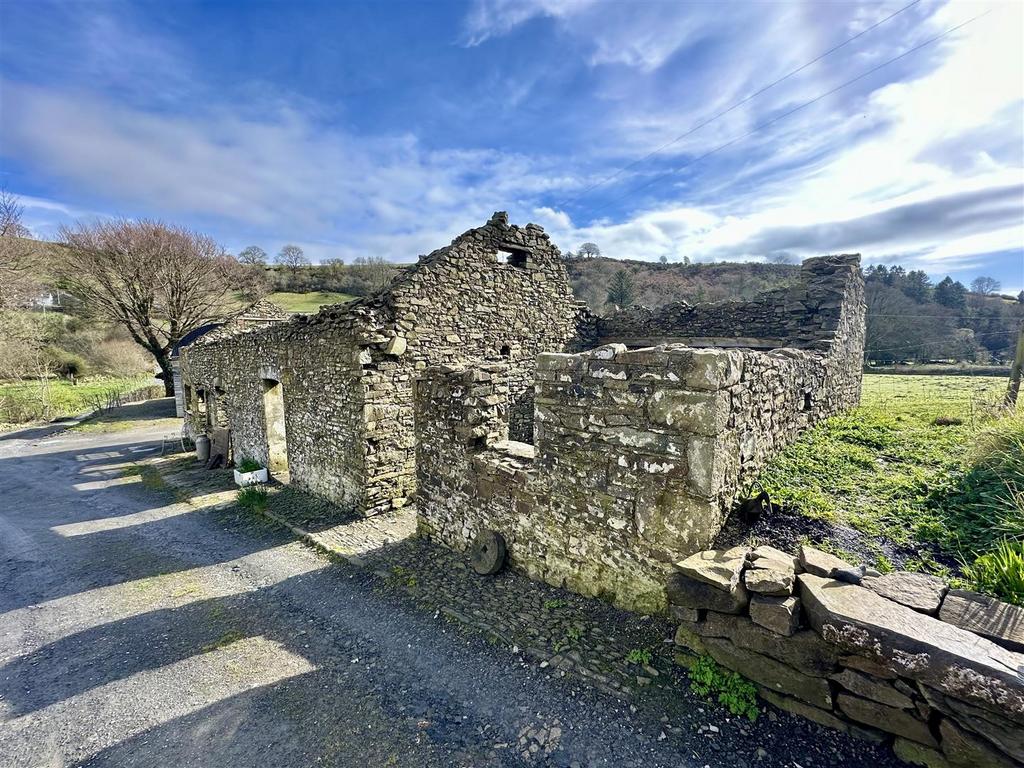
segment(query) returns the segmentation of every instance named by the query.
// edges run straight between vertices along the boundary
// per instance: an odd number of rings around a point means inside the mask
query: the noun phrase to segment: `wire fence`
[[[896,418],[906,417],[924,419],[940,425],[969,424],[973,427],[978,427],[1008,412],[1005,400],[1010,376],[993,376],[968,370],[960,373],[948,372],[935,375],[909,375],[898,373],[876,373],[869,370],[865,372],[862,388],[862,406],[884,410]]]

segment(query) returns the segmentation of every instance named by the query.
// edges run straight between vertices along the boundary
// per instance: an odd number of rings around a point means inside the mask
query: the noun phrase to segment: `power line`
[[[932,315],[916,314],[898,314],[874,313],[867,311],[867,316],[877,318],[881,317],[888,318],[911,318],[922,319],[945,320],[954,320],[972,322],[987,322],[998,321],[1000,318],[985,317],[955,316],[950,316],[939,314]]]
[[[917,342],[899,346],[879,349],[872,348],[866,345],[865,350],[865,354],[874,354],[882,352],[898,351],[899,350],[927,346],[946,345],[944,344],[956,343],[952,340],[947,338],[938,340]],[[1002,335],[1006,332],[1000,331],[994,332],[986,332],[974,334],[974,338],[985,336]]]
[[[902,59],[987,15],[991,11],[986,11],[927,40],[847,81],[776,117],[759,124],[747,132],[675,168],[665,172],[592,210],[591,213],[595,213],[636,193],[736,143],[849,86]]]
[[[726,115],[755,98],[851,43],[919,3],[922,0],[915,0],[865,29],[769,84],[756,91],[728,108],[699,123],[689,130],[653,150],[644,156],[624,166],[611,175],[596,182],[574,196],[559,204],[560,208],[579,199],[591,191],[613,180],[626,171],[645,161],[718,119]]]

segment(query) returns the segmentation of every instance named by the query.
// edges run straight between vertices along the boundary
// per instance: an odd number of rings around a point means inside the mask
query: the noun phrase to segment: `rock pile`
[[[819,723],[878,742],[890,740],[901,759],[930,768],[978,768],[1024,764],[1024,653],[1024,609],[970,592],[950,589],[937,577],[905,572],[863,576],[858,583],[833,578],[860,572],[848,563],[811,547],[802,547],[797,558],[770,547],[701,551],[679,563],[665,585],[671,613],[680,623],[676,635],[677,661],[689,667],[695,654],[705,654],[754,681],[768,702]]]

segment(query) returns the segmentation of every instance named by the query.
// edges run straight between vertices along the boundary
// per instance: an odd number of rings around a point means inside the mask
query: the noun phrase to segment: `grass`
[[[0,384],[0,429],[35,421],[69,417],[94,409],[96,401],[105,398],[106,394],[113,390],[125,392],[152,385],[155,381],[149,376],[123,378],[103,377],[83,379],[76,384],[63,380],[51,380],[42,385],[38,380]]]
[[[250,485],[242,488],[238,491],[237,498],[237,504],[244,509],[253,512],[261,512],[265,511],[268,505],[268,492],[265,486],[259,485]]]
[[[1006,537],[1024,541],[1024,418],[1000,414],[996,406],[1005,392],[1006,380],[993,377],[865,375],[860,407],[821,423],[797,440],[771,462],[760,478],[774,503],[806,520],[809,542],[855,560],[870,559],[881,570],[899,568],[955,576],[980,556],[994,551]]]
[[[267,296],[268,300],[288,311],[299,313],[317,313],[322,305],[347,303],[356,297],[342,293],[321,291],[306,293],[284,292],[276,292]]]
[[[1008,602],[1024,605],[1024,543],[1004,539],[994,550],[977,558],[974,563],[965,568],[965,579],[973,588]]]

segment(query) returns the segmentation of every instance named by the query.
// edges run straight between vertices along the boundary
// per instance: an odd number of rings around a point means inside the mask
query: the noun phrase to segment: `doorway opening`
[[[267,467],[271,474],[279,477],[288,473],[288,462],[283,389],[280,382],[272,379],[263,379],[264,392],[263,399],[268,455]]]

